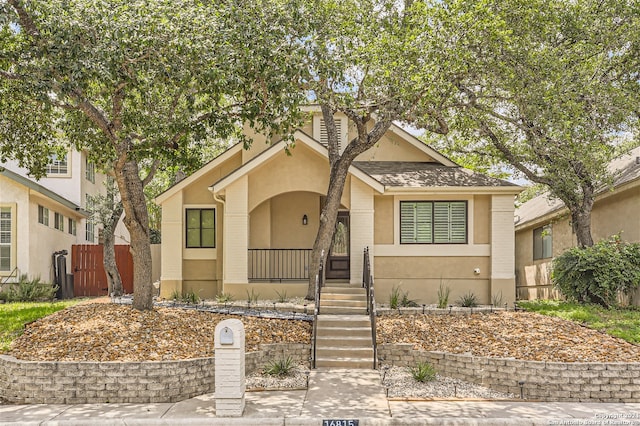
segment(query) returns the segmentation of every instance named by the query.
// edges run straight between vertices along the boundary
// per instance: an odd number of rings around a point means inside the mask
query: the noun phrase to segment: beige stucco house
[[[362,283],[363,249],[370,249],[377,299],[386,302],[393,287],[398,286],[421,304],[437,303],[437,289],[441,283],[450,288],[452,303],[464,293],[473,292],[482,303],[490,303],[493,296],[501,296],[506,303],[515,299],[514,252],[514,197],[521,189],[516,185],[464,169],[394,124],[377,146],[358,157],[350,168],[341,204],[333,247],[326,261],[326,279]],[[254,135],[252,147],[245,151],[241,144],[234,145],[201,169],[161,194],[156,200],[162,207],[162,251],[161,296],[168,298],[176,291],[195,292],[207,299],[223,292],[241,299],[252,291],[262,298],[276,297],[276,291],[292,296],[306,294],[309,255],[316,235],[323,196],[328,188],[329,170],[325,131],[319,108],[309,107],[309,123],[295,133],[295,144],[287,155],[284,142],[266,143],[264,136]],[[345,116],[336,116],[343,146],[354,133]]]
[[[558,199],[550,199],[548,194],[542,194],[526,202],[516,210],[516,278],[518,299],[558,298],[558,293],[551,287],[550,276],[551,259],[577,244],[576,238],[572,231],[569,212]],[[638,212],[640,208],[640,146],[610,163],[609,169],[614,175],[613,186],[600,191],[597,195],[592,212],[591,232],[595,242],[619,233],[624,240],[632,242],[640,242],[640,216]]]

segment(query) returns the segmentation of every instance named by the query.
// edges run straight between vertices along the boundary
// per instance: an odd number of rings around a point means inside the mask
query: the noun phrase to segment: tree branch
[[[21,27],[29,34],[34,37],[39,36],[39,32],[32,18],[31,17],[21,4],[19,0],[7,0],[10,5],[14,8],[19,17]]]

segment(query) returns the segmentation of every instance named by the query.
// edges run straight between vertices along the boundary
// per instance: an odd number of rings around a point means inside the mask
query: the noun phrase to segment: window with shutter
[[[429,244],[433,243],[448,244],[467,244],[467,201],[444,202],[420,201],[400,201],[400,244]]]
[[[336,130],[338,137],[338,150],[342,153],[342,144],[343,146],[342,135],[343,135],[342,130],[343,120],[336,118],[334,121],[336,126]],[[324,146],[328,146],[328,136],[326,127],[324,119],[320,119],[320,141]]]

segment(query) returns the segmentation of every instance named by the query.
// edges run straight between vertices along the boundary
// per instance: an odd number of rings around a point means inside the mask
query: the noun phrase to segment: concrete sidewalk
[[[640,404],[586,403],[560,403],[509,401],[387,401],[377,372],[368,370],[315,370],[311,373],[308,390],[250,392],[246,393],[246,409],[241,418],[215,418],[215,402],[212,393],[176,403],[142,404],[25,405],[0,405],[0,425],[258,425],[262,426],[279,425],[293,426],[312,425],[324,426],[323,420],[337,419],[358,420],[359,426],[414,425],[640,425]]]

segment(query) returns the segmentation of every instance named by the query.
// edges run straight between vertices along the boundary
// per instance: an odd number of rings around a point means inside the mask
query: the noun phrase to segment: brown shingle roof
[[[510,182],[494,178],[459,167],[448,167],[438,163],[416,162],[367,161],[369,162],[354,162],[353,165],[371,176],[387,187],[491,187],[518,186]]]

